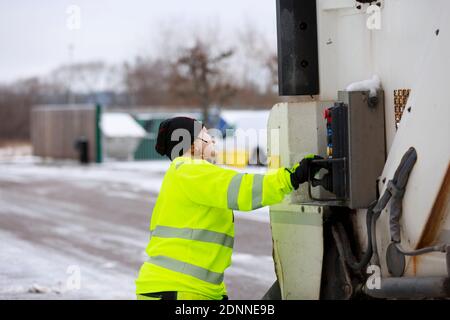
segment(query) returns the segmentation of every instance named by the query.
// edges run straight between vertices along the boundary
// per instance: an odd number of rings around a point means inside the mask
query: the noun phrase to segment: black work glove
[[[296,190],[298,189],[300,184],[307,182],[309,178],[309,171],[311,177],[314,177],[321,168],[320,166],[313,166],[311,162],[314,160],[324,159],[317,155],[312,154],[305,157],[300,163],[293,167],[291,173],[290,177],[292,186]]]

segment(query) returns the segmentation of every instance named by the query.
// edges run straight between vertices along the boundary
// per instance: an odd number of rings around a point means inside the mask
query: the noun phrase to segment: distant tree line
[[[213,106],[228,108],[270,108],[278,99],[276,90],[277,82],[277,60],[274,47],[267,44],[265,37],[254,29],[248,27],[237,35],[237,41],[233,46],[224,47],[217,38],[192,35],[189,41],[172,39],[172,48],[165,47],[159,54],[151,56],[142,55],[120,65],[110,65],[101,61],[74,63],[61,66],[45,76],[29,78],[5,85],[0,85],[0,139],[15,139],[28,140],[30,133],[30,111],[32,106],[40,104],[73,104],[100,103],[108,107],[159,107],[176,108],[180,106],[200,108],[203,112],[204,119],[208,119],[208,110]]]

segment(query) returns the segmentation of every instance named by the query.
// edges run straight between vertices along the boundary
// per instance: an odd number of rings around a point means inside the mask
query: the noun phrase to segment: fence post
[[[100,104],[96,104],[96,110],[95,117],[96,125],[95,123],[96,148],[96,163],[101,163],[102,161],[102,136],[100,127],[101,115],[102,112]]]

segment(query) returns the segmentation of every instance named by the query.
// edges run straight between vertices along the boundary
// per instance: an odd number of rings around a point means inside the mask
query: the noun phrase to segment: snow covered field
[[[0,158],[0,299],[134,299],[134,283],[139,267],[146,258],[145,249],[149,237],[148,227],[152,211],[168,161],[108,163],[83,167],[74,162],[61,162],[47,161],[29,156],[13,156]],[[225,279],[231,299],[260,299],[275,279],[272,257],[272,245],[267,207],[250,213],[236,212],[236,237],[233,264],[226,272]],[[266,168],[247,168],[246,172],[264,172]]]

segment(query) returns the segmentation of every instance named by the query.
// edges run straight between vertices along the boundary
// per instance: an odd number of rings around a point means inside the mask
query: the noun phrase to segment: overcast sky
[[[118,63],[126,60],[131,61],[136,55],[149,54],[157,50],[157,38],[162,25],[173,25],[172,29],[177,30],[177,25],[182,29],[192,24],[198,28],[205,26],[220,26],[220,33],[232,42],[237,29],[249,24],[264,32],[272,43],[276,41],[276,23],[275,0],[150,0],[87,0],[83,1],[49,0],[0,0],[0,82],[9,82],[19,78],[37,75],[44,75],[59,65],[72,61],[103,60],[110,63]],[[80,29],[73,19],[77,13],[68,9],[72,4],[80,9]],[[68,49],[73,44],[73,51]]]

